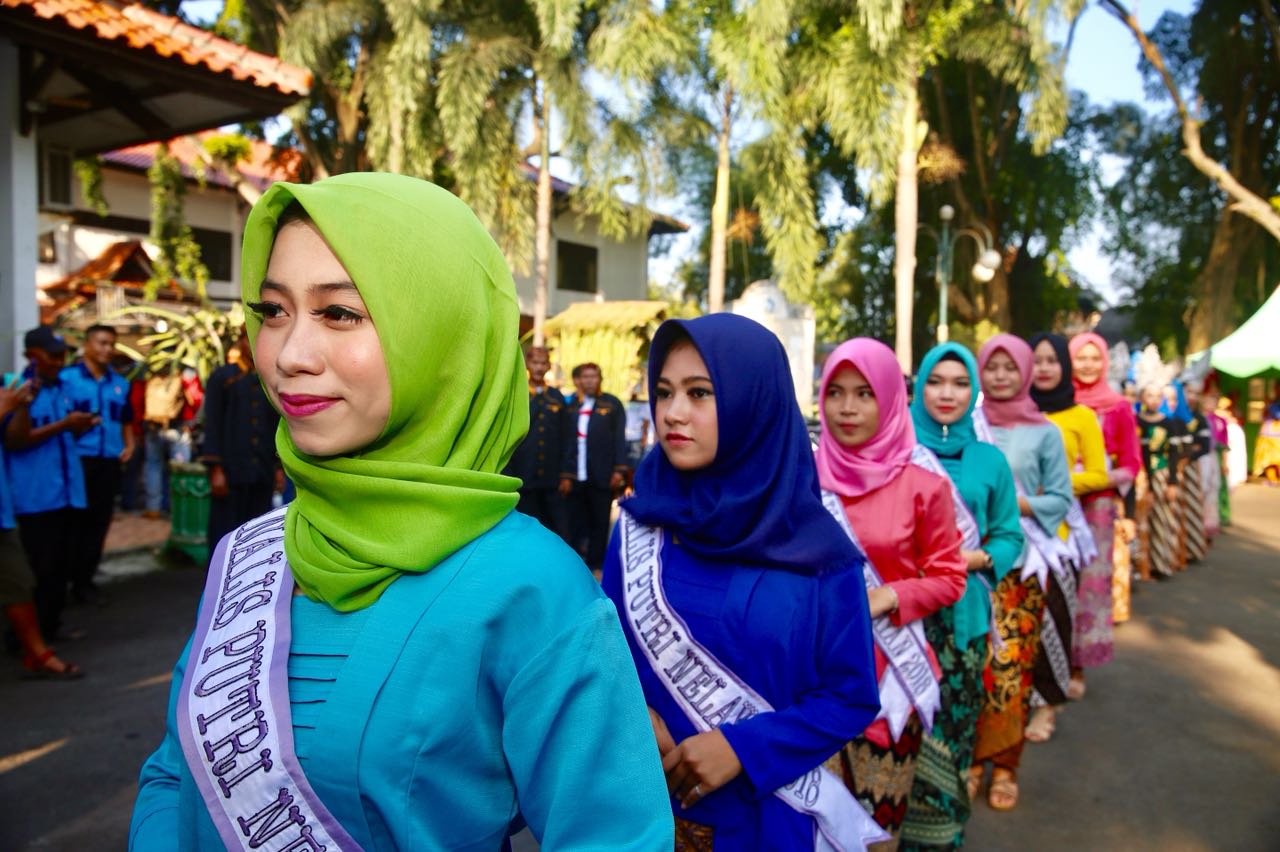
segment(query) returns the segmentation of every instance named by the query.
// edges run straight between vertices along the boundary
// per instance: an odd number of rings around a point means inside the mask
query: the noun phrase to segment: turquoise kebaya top
[[[364,850],[501,850],[512,823],[526,822],[545,849],[631,849],[670,852],[674,841],[672,818],[661,764],[645,703],[616,612],[575,554],[537,523],[515,512],[424,574],[405,573],[368,607],[346,614],[301,596],[294,596],[288,673],[293,732],[301,766],[320,801]],[[175,710],[187,653],[185,649],[174,674],[164,740],[142,769],[130,833],[131,850],[219,850],[224,848],[187,766],[175,728]]]
[[[958,455],[936,454],[959,491],[961,497],[975,518],[982,541],[982,548],[992,556],[992,572],[970,572],[964,596],[952,607],[956,645],[963,650],[973,639],[988,633],[992,605],[989,587],[972,574],[981,573],[992,587],[1012,569],[1021,554],[1024,538],[1020,528],[1017,495],[1012,473],[1000,450],[993,445],[971,440]]]
[[[1071,473],[1066,460],[1066,452],[1061,432],[1052,422],[1035,425],[1020,425],[1010,428],[993,426],[991,431],[996,444],[1003,453],[1031,508],[1032,516],[1049,536],[1056,536],[1072,504],[1073,496]]]

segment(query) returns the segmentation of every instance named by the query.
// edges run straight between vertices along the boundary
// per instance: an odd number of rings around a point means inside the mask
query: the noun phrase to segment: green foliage
[[[103,316],[104,321],[126,316],[150,320],[154,328],[164,323],[164,331],[156,331],[139,339],[136,348],[119,343],[116,347],[135,360],[144,375],[162,374],[186,367],[195,369],[203,383],[211,372],[226,363],[226,351],[243,331],[244,317],[240,304],[235,304],[226,312],[210,307],[204,307],[191,313],[183,313],[147,306],[131,306]]]
[[[170,154],[167,145],[160,145],[147,173],[151,186],[151,239],[159,252],[153,263],[153,274],[147,284],[146,297],[153,300],[158,289],[176,279],[187,287],[193,286],[200,299],[205,299],[209,272],[200,257],[200,249],[185,218],[184,207],[186,184],[180,162]]]
[[[1092,117],[1100,147],[1119,158],[1123,169],[1105,191],[1104,217],[1110,234],[1103,247],[1152,338],[1164,348],[1185,349],[1197,311],[1218,314],[1227,322],[1222,334],[1249,316],[1265,300],[1280,273],[1280,246],[1253,222],[1229,210],[1226,196],[1182,155],[1181,125],[1174,113],[1149,118],[1133,105],[1121,105]],[[1199,102],[1202,144],[1208,156],[1225,165],[1245,187],[1266,198],[1280,183],[1280,75],[1276,75],[1277,40],[1257,4],[1243,0],[1202,1],[1190,17],[1165,12],[1149,34],[1179,86],[1195,93]],[[1143,61],[1140,65],[1152,94],[1167,96],[1153,69]]]
[[[103,160],[98,156],[78,158],[73,161],[73,168],[81,187],[82,198],[86,206],[90,207],[101,217],[108,215],[109,209],[103,191],[101,167]]]
[[[241,162],[248,160],[252,151],[252,144],[249,138],[239,133],[232,134],[220,134],[204,137],[201,141],[203,148],[214,160],[232,167]]]

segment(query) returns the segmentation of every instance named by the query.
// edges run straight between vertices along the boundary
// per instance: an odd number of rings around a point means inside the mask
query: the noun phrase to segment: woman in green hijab
[[[527,430],[527,402],[514,285],[501,253],[471,212],[453,195],[421,180],[386,174],[348,174],[310,185],[275,184],[256,204],[245,227],[242,284],[256,360],[266,392],[283,417],[276,443],[285,470],[297,486],[297,500],[230,533],[214,552],[196,630],[174,673],[165,740],[143,767],[130,836],[131,849],[500,849],[512,827],[526,821],[545,849],[612,848],[670,850],[673,832],[664,779],[641,692],[615,612],[575,554],[534,521],[514,512],[519,482],[499,473]]]

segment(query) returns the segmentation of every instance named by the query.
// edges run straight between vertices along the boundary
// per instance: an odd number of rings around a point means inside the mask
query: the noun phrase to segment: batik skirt
[[[1046,599],[1039,582],[1034,576],[1022,581],[1016,568],[997,584],[993,597],[993,606],[1001,647],[995,648],[983,673],[985,696],[977,724],[974,763],[993,761],[998,768],[1016,769],[1020,760],[1033,680],[1034,665],[1039,654],[1041,621]]]
[[[940,691],[941,707],[935,718],[932,732],[923,736],[905,821],[901,829],[900,848],[904,850],[957,850],[963,843],[965,825],[971,811],[966,785],[967,774],[972,763],[977,719],[984,700],[982,673],[987,661],[989,641],[987,636],[974,638],[961,650],[955,642],[951,607],[924,619],[925,632],[941,667]]]
[[[1216,449],[1200,457],[1199,463],[1203,492],[1202,511],[1204,519],[1205,533],[1210,542],[1221,532],[1220,504],[1223,482],[1220,449]]]
[[[1066,703],[1072,663],[1073,635],[1077,596],[1077,583],[1074,569],[1069,566],[1064,571],[1048,571],[1040,638],[1040,649],[1033,666],[1033,691],[1031,697],[1031,706],[1056,706]]]
[[[1116,523],[1115,502],[1111,494],[1092,494],[1083,499],[1082,506],[1098,555],[1092,562],[1084,566],[1078,576],[1075,619],[1072,640],[1072,665],[1079,668],[1090,668],[1104,665],[1113,659],[1113,541]]]
[[[1140,557],[1143,561],[1143,575],[1170,576],[1180,568],[1181,544],[1178,533],[1179,505],[1168,500],[1169,470],[1163,469],[1151,472],[1146,493],[1139,501],[1139,527]]]
[[[1198,562],[1204,559],[1207,554],[1207,542],[1204,520],[1204,496],[1200,464],[1198,460],[1192,459],[1183,464],[1179,495],[1181,507],[1181,527],[1185,543],[1185,557],[1187,562]]]
[[[894,852],[898,847],[898,837],[906,815],[922,740],[922,726],[917,715],[913,714],[898,739],[887,747],[883,747],[862,736],[850,742],[824,765],[843,780],[854,796],[879,825],[893,836],[893,840],[867,847],[878,852]]]
[[[1117,497],[1113,502],[1116,519],[1113,529],[1112,554],[1113,569],[1112,573],[1113,625],[1123,623],[1130,619],[1132,573],[1133,569],[1133,552],[1130,547],[1136,547],[1137,535],[1136,519],[1125,517],[1125,504]]]

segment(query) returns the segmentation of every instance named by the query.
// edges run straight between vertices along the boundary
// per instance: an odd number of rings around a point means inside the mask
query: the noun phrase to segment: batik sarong
[[[714,848],[713,840],[714,836],[714,827],[691,822],[677,817],[675,817],[675,835],[674,852],[713,852]]]
[[[1024,742],[1024,734],[1033,682],[1032,672],[1039,652],[1041,621],[1046,598],[1035,576],[1022,580],[1014,570],[998,583],[993,596],[993,608],[1002,646],[994,649],[983,675],[985,693],[983,706],[977,722],[974,763],[990,760],[998,767],[1016,770]]]
[[[1082,505],[1098,554],[1097,558],[1083,567],[1078,576],[1077,603],[1072,641],[1072,664],[1079,668],[1100,667],[1113,659],[1113,540],[1115,533],[1115,498],[1108,494],[1091,494],[1083,498]]]
[[[1077,591],[1074,572],[1049,572],[1040,638],[1040,646],[1033,667],[1033,689],[1030,701],[1032,707],[1057,706],[1066,703],[1071,673],[1071,654],[1073,646],[1073,631]]]
[[[1206,537],[1211,541],[1221,532],[1220,504],[1222,485],[1222,475],[1220,450],[1216,448],[1198,459],[1203,492],[1202,509]]]
[[[1199,562],[1207,555],[1207,544],[1204,521],[1204,496],[1202,485],[1201,471],[1198,460],[1192,459],[1183,465],[1179,494],[1181,509],[1181,527],[1185,541],[1186,562]]]
[[[947,608],[924,620],[926,634],[941,667],[941,710],[935,719],[933,733],[923,736],[905,821],[901,829],[900,848],[904,850],[957,850],[963,843],[965,826],[971,811],[966,785],[968,770],[972,764],[977,719],[984,700],[982,673],[987,661],[989,643],[986,637],[976,637],[962,650],[955,643],[951,609]]]
[[[923,728],[918,716],[913,713],[898,739],[883,747],[862,736],[855,738],[824,764],[826,768],[843,779],[854,796],[881,827],[893,835],[893,841],[867,845],[867,849],[877,852],[893,852],[898,849],[898,837],[905,818],[916,769],[917,758],[921,748]]]
[[[1176,506],[1167,497],[1169,474],[1167,469],[1153,471],[1150,475],[1150,483],[1145,496],[1140,503],[1139,535],[1143,543],[1142,556],[1145,560],[1144,576],[1170,576],[1177,570],[1180,553],[1180,544],[1178,539]]]

